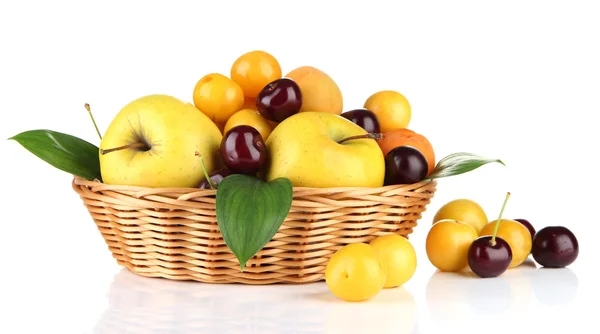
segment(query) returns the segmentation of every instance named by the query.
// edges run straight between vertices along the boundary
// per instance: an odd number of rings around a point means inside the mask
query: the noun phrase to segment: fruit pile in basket
[[[343,105],[342,92],[333,78],[321,70],[310,66],[300,66],[284,74],[276,57],[264,51],[251,51],[240,56],[232,62],[229,74],[209,73],[201,77],[188,93],[193,101],[187,102],[169,95],[155,94],[133,99],[118,112],[102,136],[95,122],[89,104],[85,105],[100,140],[99,146],[64,133],[48,130],[25,131],[11,138],[52,166],[81,178],[110,185],[153,188],[184,188],[190,191],[214,191],[216,199],[215,209],[218,226],[225,242],[240,263],[240,268],[270,241],[286,218],[291,207],[294,189],[298,187],[327,188],[374,188],[412,184],[469,172],[489,163],[503,163],[497,159],[489,159],[463,152],[452,154],[436,161],[433,147],[426,137],[409,129],[412,113],[408,100],[399,91],[387,90],[365,94],[364,105],[350,108]],[[396,280],[384,284],[397,286],[410,277],[397,268],[387,267]],[[374,243],[384,248],[406,247],[387,236]],[[351,247],[342,253],[354,254]]]

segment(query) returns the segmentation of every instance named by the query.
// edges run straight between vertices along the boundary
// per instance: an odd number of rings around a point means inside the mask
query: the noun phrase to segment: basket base
[[[367,243],[379,236],[394,233],[408,238],[436,192],[436,181],[424,181],[416,184],[387,186],[379,188],[342,188],[336,189],[294,188],[292,207],[281,227],[270,241],[240,270],[239,262],[223,240],[216,218],[216,191],[178,188],[158,189],[111,185],[75,178],[72,187],[82,200],[110,251],[119,265],[140,276],[217,284],[235,283],[253,285],[278,284],[307,284],[324,280],[327,263],[336,251],[348,244],[360,242]]]
[[[121,261],[117,260],[118,265],[139,276],[150,278],[157,278],[178,281],[188,281],[212,284],[231,284],[254,285],[272,285],[285,284],[298,285],[314,283],[324,281],[324,274],[315,274],[295,279],[290,279],[290,277],[283,278],[268,278],[263,274],[241,277],[241,274],[233,277],[228,275],[221,278],[213,276],[201,275],[197,273],[181,274],[179,269],[176,275],[164,272],[164,267],[159,270],[149,267],[137,267],[126,261]]]

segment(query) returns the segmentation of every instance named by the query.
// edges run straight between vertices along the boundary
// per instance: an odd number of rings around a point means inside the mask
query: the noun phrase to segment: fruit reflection
[[[417,326],[418,316],[418,307],[414,298],[408,290],[402,287],[384,290],[374,298],[372,303],[351,303],[335,300],[333,296],[326,300],[316,306],[326,314],[327,318],[325,329],[321,328],[314,328],[314,332],[309,330],[305,333],[324,333],[328,334],[351,333],[381,333],[410,334],[414,333]]]
[[[93,333],[100,334],[126,333],[131,334],[163,334],[168,333],[187,334],[210,333],[287,333],[291,331],[303,332],[322,331],[328,320],[323,308],[315,309],[312,298],[315,294],[326,291],[322,285],[315,284],[294,286],[294,285],[247,286],[241,285],[216,285],[142,277],[124,269],[116,275],[108,290],[108,307],[101,315],[100,319],[93,329]]]
[[[527,276],[533,289],[533,295],[537,301],[545,305],[551,306],[566,305],[570,303],[577,295],[579,284],[578,276],[569,268],[545,268],[541,267],[535,270],[528,271]]]
[[[437,271],[430,278],[427,284],[425,293],[427,308],[432,320],[435,329],[449,333],[458,332],[463,332],[466,323],[471,327],[478,323],[503,323],[508,318],[513,296],[511,292],[511,286],[508,280],[502,276],[489,280],[481,279],[472,273],[463,272],[459,273]]]

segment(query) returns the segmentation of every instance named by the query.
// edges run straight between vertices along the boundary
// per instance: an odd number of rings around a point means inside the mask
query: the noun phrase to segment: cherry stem
[[[345,138],[338,142],[340,144],[350,140],[363,139],[370,139],[379,140],[383,138],[383,137],[382,133],[368,133],[364,135],[358,135]]]
[[[195,152],[195,156],[199,156],[205,177],[210,186],[212,190],[214,190],[216,189],[210,178],[208,174],[207,169],[205,165],[203,157],[199,152]]]
[[[143,143],[133,143],[131,144],[125,145],[117,147],[104,150],[105,149],[100,149],[100,152],[102,155],[116,151],[119,151],[124,149],[133,148],[147,148],[147,144]]]
[[[102,139],[102,137],[99,130],[92,113],[91,110],[90,105],[87,103],[86,102],[84,106],[86,110],[87,110],[90,117],[92,121],[97,133],[101,141]]]
[[[491,243],[492,246],[495,246],[496,242],[496,240],[495,242],[497,232],[500,224],[501,219],[507,203],[510,196],[510,192],[507,192],[503,205],[498,218],[496,222],[492,236]]]

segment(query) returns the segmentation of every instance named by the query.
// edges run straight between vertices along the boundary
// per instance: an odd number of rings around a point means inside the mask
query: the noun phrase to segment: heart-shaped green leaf
[[[500,159],[490,159],[484,158],[475,154],[463,152],[457,152],[449,155],[440,160],[433,171],[426,179],[433,179],[457,175],[465,173],[476,169],[486,164],[496,162],[505,165]]]
[[[223,179],[218,186],[216,196],[216,214],[219,228],[226,244],[240,262],[240,270],[243,271],[247,261],[259,252],[274,236],[289,213],[293,197],[293,187],[291,181],[286,178],[280,178],[267,182],[248,175],[234,174]]]
[[[66,134],[49,130],[29,130],[21,133],[9,139],[15,140],[25,148],[39,158],[45,161],[56,168],[88,180],[101,179],[98,147],[82,139]]]

